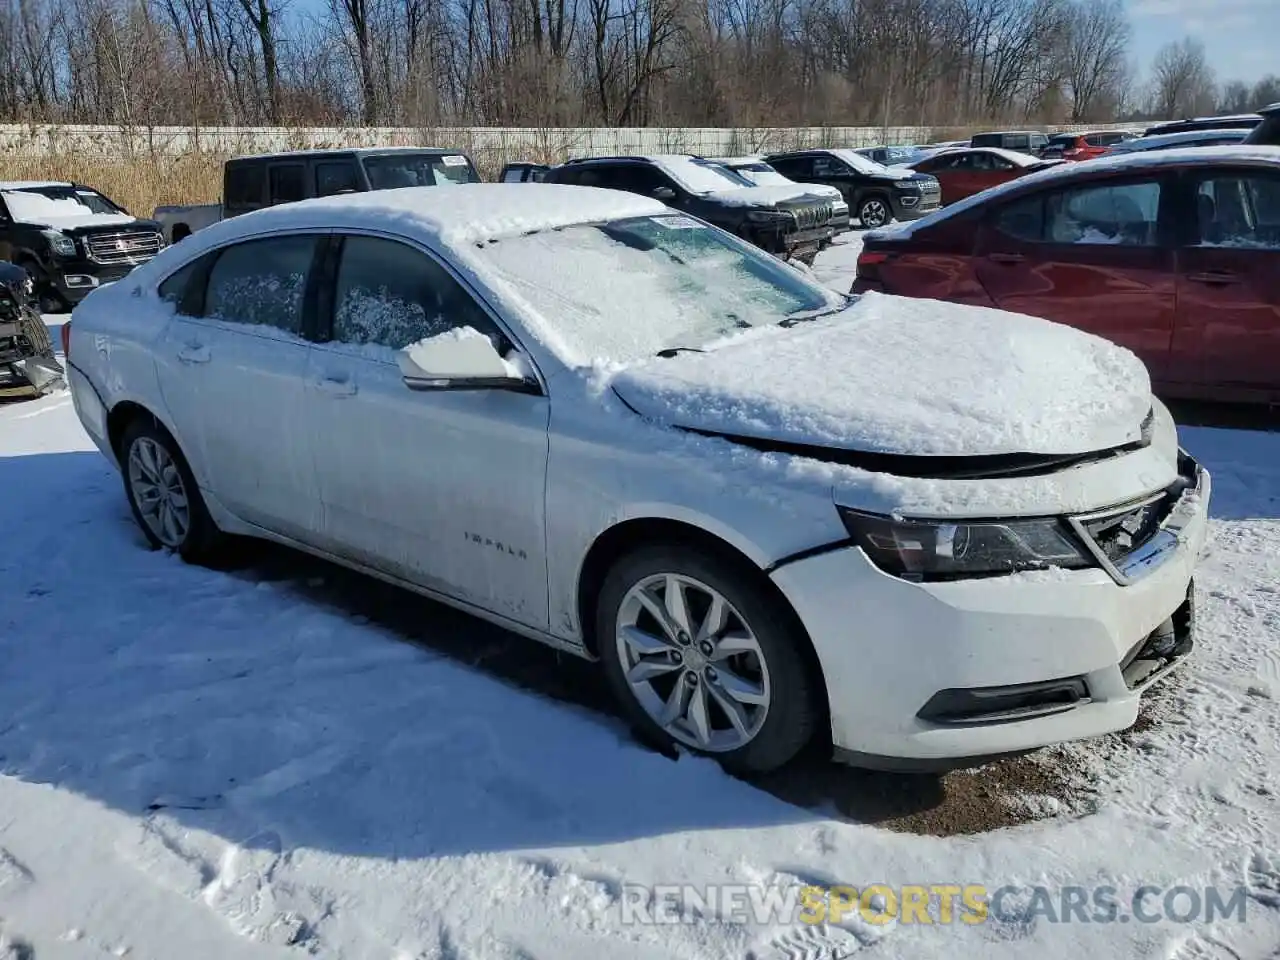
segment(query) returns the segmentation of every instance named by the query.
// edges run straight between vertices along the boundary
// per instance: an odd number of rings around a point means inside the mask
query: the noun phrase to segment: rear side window
[[[375,344],[397,349],[450,330],[468,326],[492,335],[495,331],[488,317],[468,292],[436,261],[406,244],[378,238],[351,236],[344,240],[335,289],[332,341],[356,345]]]
[[[1009,149],[1016,150],[1027,150],[1031,145],[1031,141],[1029,137],[1025,135],[1007,135],[1004,139],[1004,146]]]
[[[996,230],[1010,238],[1030,242],[1041,242],[1044,237],[1044,211],[1045,207],[1043,193],[1005,205],[996,211],[993,218],[993,225]]]
[[[1090,186],[1055,192],[1048,196],[1045,209],[1046,237],[1050,242],[1062,244],[1100,244],[1143,247],[1156,245],[1161,188],[1156,180],[1123,184]]]
[[[272,327],[299,336],[303,329],[304,297],[317,240],[314,235],[294,235],[248,241],[222,249],[210,271],[206,290],[204,316],[231,322]]]
[[[790,178],[801,178],[813,176],[813,157],[792,157],[790,158],[781,158],[767,161],[777,171]]]
[[[226,169],[226,175],[224,189],[224,201],[228,206],[243,207],[257,207],[263,205],[265,190],[265,165],[258,163],[229,164]]]
[[[983,134],[974,136],[971,140],[971,146],[976,147],[998,147],[1003,145],[1003,137],[999,134]]]
[[[502,182],[523,182],[525,178],[525,169],[520,167],[510,167],[503,170]]]
[[[276,164],[269,167],[269,185],[270,203],[274,205],[302,200],[306,197],[304,168],[303,164]]]
[[[326,161],[315,163],[315,195],[320,198],[350,191],[359,191],[359,181],[355,161],[344,160],[340,161]]]

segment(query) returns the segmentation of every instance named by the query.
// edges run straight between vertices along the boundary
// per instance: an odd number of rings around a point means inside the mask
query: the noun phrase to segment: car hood
[[[55,217],[41,217],[37,220],[27,221],[28,225],[52,229],[73,236],[89,233],[100,232],[104,229],[117,229],[123,227],[160,231],[159,225],[149,220],[141,220],[126,214],[85,213],[87,214]]]
[[[777,185],[746,187],[712,192],[701,195],[703,199],[726,206],[773,208],[780,204],[789,204],[799,200],[810,200],[814,202],[826,202],[831,198],[813,185],[798,184],[792,185]]]
[[[1056,462],[1145,443],[1152,401],[1149,373],[1134,354],[1103,339],[1044,320],[992,309],[867,293],[841,312],[789,325],[757,328],[706,346],[704,350],[645,360],[620,370],[612,379],[613,390],[635,413],[665,424],[777,451],[830,459],[832,450],[888,456],[889,460],[843,458],[856,465],[927,477],[918,458],[1005,458],[1011,471]],[[917,460],[913,468],[892,458]]]

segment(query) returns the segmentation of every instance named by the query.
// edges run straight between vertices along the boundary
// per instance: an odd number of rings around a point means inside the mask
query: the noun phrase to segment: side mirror
[[[468,390],[495,389],[534,393],[541,392],[537,381],[521,369],[521,364],[505,359],[498,351],[489,337],[471,327],[462,327],[413,344],[398,352],[397,359],[404,382],[409,389],[422,391],[435,390]]]
[[[676,199],[676,193],[671,187],[661,186],[653,189],[651,196],[665,203],[670,201]]]

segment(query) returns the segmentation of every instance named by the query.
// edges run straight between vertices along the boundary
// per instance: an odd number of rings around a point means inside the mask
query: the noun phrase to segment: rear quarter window
[[[224,189],[224,203],[230,206],[261,206],[264,200],[265,188],[265,165],[258,163],[245,163],[243,164],[230,164],[226,167]]]

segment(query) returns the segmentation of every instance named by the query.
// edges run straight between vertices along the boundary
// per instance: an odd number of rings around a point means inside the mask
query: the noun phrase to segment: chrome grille
[[[1082,520],[1081,526],[1093,542],[1110,561],[1117,563],[1145,544],[1156,534],[1162,521],[1172,507],[1172,500],[1166,492],[1156,498],[1118,513]]]
[[[92,234],[83,238],[87,256],[94,261],[105,264],[138,263],[154,257],[161,249],[161,236],[155,231],[133,231]]]
[[[812,229],[827,224],[832,215],[832,203],[824,203],[800,207],[794,211],[796,217],[798,229],[803,230]]]

